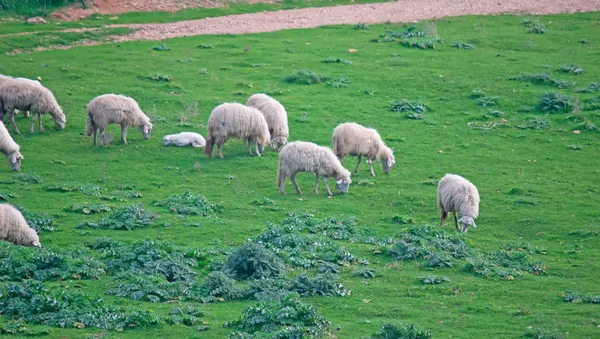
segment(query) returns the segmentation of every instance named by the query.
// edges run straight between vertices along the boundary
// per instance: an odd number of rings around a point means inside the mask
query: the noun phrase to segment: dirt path
[[[159,40],[177,37],[207,34],[236,34],[266,32],[296,28],[310,28],[328,24],[355,24],[360,22],[370,24],[390,22],[395,23],[412,22],[443,17],[476,14],[525,13],[536,15],[596,11],[600,11],[600,0],[537,0],[533,1],[519,0],[408,0],[396,2],[287,10],[227,16],[163,24],[141,24],[115,25],[107,27],[129,27],[137,30],[129,35],[115,37],[115,41],[148,40]]]

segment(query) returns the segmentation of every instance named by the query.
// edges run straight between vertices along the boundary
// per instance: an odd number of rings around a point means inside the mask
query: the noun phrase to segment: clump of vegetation
[[[600,92],[600,81],[598,82],[593,82],[585,88],[581,88],[576,90],[576,92],[585,93]]]
[[[140,276],[132,276],[128,277],[127,281],[118,285],[114,288],[106,292],[105,294],[128,298],[137,301],[158,302],[163,302],[175,299],[179,297],[185,296],[187,290],[184,285],[178,282],[173,283],[168,281],[163,276],[145,275]]]
[[[136,205],[131,205],[115,210],[110,216],[101,219],[97,222],[83,222],[77,225],[76,228],[112,229],[113,230],[127,230],[129,231],[138,228],[143,228],[153,224],[155,219],[157,218],[157,215],[145,209],[140,202]]]
[[[130,189],[125,189],[123,190],[116,190],[108,194],[101,196],[100,198],[104,200],[114,201],[118,201],[122,202],[130,198],[138,198],[142,197],[142,196],[141,192]]]
[[[102,190],[99,186],[91,184],[82,184],[71,182],[65,182],[63,183],[55,184],[47,186],[46,189],[50,191],[67,192],[80,192],[86,195],[93,196],[99,195]]]
[[[166,43],[164,43],[160,46],[156,46],[152,47],[153,50],[160,51],[168,51],[172,50],[168,47],[167,47]]]
[[[507,80],[516,80],[529,82],[535,84],[554,87],[562,89],[571,87],[575,85],[575,83],[570,81],[560,80],[553,78],[550,73],[546,72],[542,72],[537,74],[523,73],[517,76],[513,76]]]
[[[546,92],[540,97],[537,109],[542,112],[547,112],[551,113],[556,112],[567,112],[571,106],[567,95],[557,93],[553,92]]]
[[[527,121],[523,121],[522,124],[517,126],[517,127],[522,129],[543,130],[549,130],[552,126],[551,122],[547,119],[541,116],[535,116]]]
[[[416,224],[416,219],[413,218],[413,217],[405,215],[395,215],[397,216],[393,216],[391,220],[393,223],[402,224]]]
[[[535,23],[529,27],[529,33],[536,34],[543,34],[547,33],[546,27],[544,25],[537,23]]]
[[[81,213],[86,214],[94,214],[104,212],[111,211],[111,207],[109,205],[103,204],[92,204],[85,203],[81,204],[75,204],[71,205],[70,210],[72,211]]]
[[[376,277],[375,271],[373,269],[365,268],[361,268],[351,273],[354,275],[353,276],[362,278],[367,279],[372,279]]]
[[[160,324],[160,318],[147,311],[121,309],[106,306],[101,298],[86,295],[86,294],[55,289],[51,290],[42,283],[34,281],[27,281],[20,283],[9,283],[5,285],[0,296],[0,314],[33,323],[59,327],[76,327],[80,328],[89,327],[110,330],[122,330],[137,327],[153,327]]]
[[[397,42],[406,47],[410,47],[422,49],[437,49],[437,44],[443,41],[435,34],[432,35],[418,29],[417,26],[412,25],[407,27],[404,31],[386,31],[377,38],[373,39],[374,42]]]
[[[473,89],[470,95],[470,98],[475,99],[480,98],[485,96],[485,92],[479,89]]]
[[[546,339],[565,339],[565,336],[562,335],[549,330],[541,329],[537,328],[539,329],[529,329],[523,333],[523,337],[525,338]]]
[[[5,182],[5,183],[10,184],[20,184],[22,185],[37,184],[41,183],[43,181],[41,177],[33,174],[28,174],[20,173],[12,176],[10,180],[6,181]]]
[[[17,246],[7,242],[2,242],[0,245],[0,281],[21,281],[25,279],[32,279],[40,281],[46,281],[60,279],[71,279],[75,280],[82,279],[97,279],[106,273],[106,265],[94,258],[91,254],[84,250],[56,252],[47,248],[34,249],[29,247]]]
[[[323,316],[318,313],[314,307],[301,301],[297,294],[290,294],[278,300],[271,300],[260,302],[243,310],[243,315],[234,321],[227,322],[223,325],[236,330],[230,334],[229,338],[282,338],[317,338],[326,337],[330,332],[331,324]]]
[[[20,211],[30,227],[36,230],[37,233],[44,232],[48,231],[51,232],[55,231],[54,222],[54,218],[50,215],[46,213],[39,213],[25,209],[19,206],[14,207]]]
[[[0,192],[0,201],[6,201],[11,198],[16,198],[17,196],[17,195],[11,192],[7,192],[3,191],[4,192]]]
[[[272,200],[268,198],[264,198],[259,200],[259,199],[252,201],[253,206],[254,205],[261,206],[266,206],[275,205],[275,201]]]
[[[356,24],[353,28],[353,29],[358,30],[369,30],[370,28],[367,24],[363,23],[360,23]]]
[[[576,292],[568,292],[564,295],[563,299],[565,302],[578,303],[585,303],[600,304],[600,295],[584,294],[583,294]]]
[[[370,339],[428,339],[433,337],[432,333],[426,330],[422,330],[417,328],[412,324],[408,326],[403,324],[397,324],[387,323],[382,326],[379,331],[371,335]]]
[[[352,63],[352,61],[345,59],[330,57],[323,59],[322,62],[327,63],[339,63],[347,65],[351,65]]]
[[[600,110],[600,96],[598,96],[591,98],[587,98],[583,100],[583,104],[581,108],[584,111],[591,111]]]
[[[496,106],[499,98],[497,96],[491,97],[485,96],[483,96],[479,98],[478,97],[477,104],[483,107],[492,106]]]
[[[51,334],[52,332],[51,328],[46,328],[38,329],[34,330],[29,328],[24,324],[22,320],[10,321],[4,324],[4,321],[0,320],[0,333],[3,335],[18,335],[30,337],[43,336]]]
[[[306,297],[313,296],[345,296],[352,293],[339,282],[339,277],[332,273],[322,273],[311,279],[307,274],[303,274],[297,277],[290,282],[289,291],[296,292],[302,296]]]
[[[208,324],[200,319],[208,314],[194,307],[188,306],[183,307],[175,307],[169,312],[169,316],[165,317],[165,322],[172,325],[177,324],[181,324],[185,326],[192,326],[198,324],[203,324],[199,329],[205,330],[208,328],[204,325]]]
[[[202,302],[212,302],[218,300],[222,301],[229,300],[234,300],[242,298],[244,294],[240,288],[235,285],[235,280],[231,278],[226,274],[220,271],[211,272],[205,279],[203,286],[200,288],[202,297]]]
[[[413,112],[419,114],[425,113],[427,110],[425,104],[419,101],[412,103],[406,99],[397,100],[393,101],[389,104],[389,109],[394,112]]]
[[[584,72],[584,69],[580,68],[576,63],[573,63],[569,65],[561,65],[558,70],[561,72],[566,73],[573,74],[575,75],[580,74]]]
[[[451,47],[459,49],[468,50],[472,50],[476,47],[472,44],[467,43],[463,42],[457,41],[451,45]]]
[[[141,76],[141,78],[158,82],[169,82],[173,81],[173,77],[171,75],[163,74],[145,74]]]
[[[187,190],[183,195],[173,194],[166,199],[155,203],[155,206],[166,206],[172,213],[188,215],[198,215],[207,216],[218,210],[218,206],[208,200],[203,196],[199,196],[192,194],[190,190]]]
[[[450,278],[441,276],[422,276],[424,277],[419,277],[423,284],[427,284],[434,285],[440,284],[446,282],[450,282],[451,280]]]
[[[245,244],[235,249],[228,255],[227,260],[223,267],[223,271],[229,275],[239,279],[258,279],[263,278],[276,277],[281,274],[285,267],[281,259],[277,257],[275,253],[264,247],[247,241]]]
[[[328,85],[335,88],[344,88],[348,87],[350,82],[349,80],[344,78],[339,78],[341,79],[332,80],[327,82],[327,86]]]
[[[197,46],[198,48],[207,49],[213,49],[215,48],[214,45],[210,44],[201,44]]]
[[[315,73],[311,70],[307,69],[302,69],[304,70],[299,70],[285,77],[284,81],[291,83],[307,84],[308,85],[315,84],[327,81],[331,78],[325,75],[322,75]]]

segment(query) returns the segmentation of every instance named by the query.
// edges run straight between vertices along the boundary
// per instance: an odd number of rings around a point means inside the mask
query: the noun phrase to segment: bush
[[[208,324],[199,318],[207,315],[206,313],[200,310],[190,306],[185,306],[183,307],[177,307],[173,309],[169,312],[169,316],[165,318],[166,323],[172,325],[177,324],[181,324],[185,326],[192,326],[196,324],[201,324],[205,325]]]
[[[290,283],[289,291],[296,292],[305,297],[314,296],[345,296],[351,294],[350,290],[346,289],[339,281],[339,277],[331,273],[318,274],[313,280],[306,274],[301,275],[292,280]]]
[[[105,294],[128,298],[137,301],[158,302],[164,302],[185,296],[187,289],[179,282],[172,283],[168,281],[163,277],[159,276],[145,275],[139,276],[129,276],[127,281],[118,285],[114,288],[106,292]]]
[[[308,85],[315,84],[327,81],[330,79],[330,76],[320,75],[308,69],[299,70],[285,77],[284,81],[291,83],[307,84]]]
[[[575,292],[568,292],[564,295],[563,299],[565,302],[578,303],[585,303],[600,304],[600,295],[584,294],[579,293]]]
[[[297,294],[290,294],[280,300],[275,300],[260,302],[243,310],[243,315],[236,320],[224,323],[224,326],[238,330],[230,334],[228,338],[321,338],[327,335],[330,331],[331,324],[324,317],[319,314],[313,306],[303,303],[300,299]]]
[[[217,206],[202,196],[194,196],[189,189],[183,195],[171,194],[166,200],[160,201],[155,203],[155,206],[166,206],[173,213],[191,215],[200,215],[207,216],[217,210]]]
[[[452,280],[451,279],[447,277],[435,276],[424,276],[422,277],[418,277],[422,282],[424,284],[428,284],[433,285],[440,284],[445,282],[449,282]]]
[[[563,73],[576,74],[574,75],[580,74],[584,72],[584,69],[580,68],[576,63],[573,63],[569,65],[561,65],[558,70]]]
[[[28,281],[21,283],[9,283],[5,285],[0,296],[0,315],[22,319],[28,322],[59,327],[90,327],[109,330],[122,330],[140,326],[147,327],[153,327],[159,325],[159,318],[148,311],[130,310],[105,306],[101,298],[86,295],[82,293],[59,290],[51,290],[41,283],[33,281]]]
[[[418,329],[413,325],[407,326],[403,324],[397,324],[387,323],[382,326],[379,331],[371,335],[370,339],[427,339],[433,337],[432,333],[426,330],[422,330]]]
[[[224,272],[238,279],[258,279],[263,278],[276,277],[281,274],[285,267],[282,261],[271,251],[262,246],[247,241],[245,244],[235,249],[228,255],[227,260],[223,268]]]
[[[210,273],[205,279],[203,288],[202,288],[204,296],[214,299],[218,298],[222,300],[232,300],[239,299],[243,296],[242,292],[239,288],[235,286],[235,280],[231,278],[222,272],[218,271]]]
[[[366,268],[362,268],[353,272],[353,276],[362,278],[367,279],[372,279],[376,277],[374,270]]]
[[[389,109],[394,112],[408,112],[423,113],[427,111],[426,106],[419,101],[412,103],[404,98],[400,100],[392,101],[389,105]]]
[[[109,217],[100,219],[97,223],[87,222],[79,223],[75,228],[113,229],[114,230],[127,230],[129,231],[138,228],[142,228],[154,224],[154,221],[157,217],[157,215],[143,208],[142,204],[138,203],[137,205],[131,205],[115,210]]]
[[[556,92],[546,92],[540,97],[539,102],[537,107],[539,111],[544,112],[566,112],[569,110],[570,106],[569,100],[567,95],[555,93]]]
[[[544,130],[549,130],[552,126],[551,122],[547,119],[541,116],[534,116],[533,118],[523,122],[522,124],[517,126],[519,128],[523,129]]]

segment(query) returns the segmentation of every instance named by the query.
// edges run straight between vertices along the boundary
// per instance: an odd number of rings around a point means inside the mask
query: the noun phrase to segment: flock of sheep
[[[163,145],[203,147],[206,154],[212,158],[213,149],[216,143],[219,158],[223,158],[222,146],[230,138],[242,139],[248,146],[248,153],[252,156],[252,144],[258,157],[268,143],[275,152],[280,150],[277,178],[277,184],[281,193],[285,194],[284,188],[286,177],[290,178],[298,194],[303,194],[296,181],[297,172],[315,173],[314,194],[318,193],[319,177],[322,177],[328,194],[332,195],[327,178],[335,179],[337,188],[344,193],[348,192],[351,173],[341,164],[346,155],[357,156],[356,174],[363,155],[370,167],[370,174],[374,176],[373,161],[381,160],[384,173],[388,175],[395,161],[392,149],[386,146],[378,132],[355,123],[342,123],[334,129],[332,137],[333,150],[310,142],[296,141],[288,143],[289,133],[287,115],[284,107],[276,100],[264,94],[256,94],[251,96],[245,105],[237,103],[224,103],[213,109],[208,120],[208,134],[206,140],[200,134],[188,132],[163,137]],[[0,151],[5,154],[13,170],[19,171],[23,158],[19,145],[15,143],[3,123],[4,117],[7,113],[15,133],[20,134],[14,120],[16,111],[31,112],[33,121],[29,132],[34,133],[35,117],[37,113],[40,131],[42,129],[42,114],[50,114],[59,128],[64,130],[66,119],[52,92],[34,80],[0,75]],[[126,134],[128,127],[139,127],[145,139],[149,139],[153,125],[134,99],[122,95],[106,94],[94,98],[88,105],[87,135],[92,137],[96,146],[98,131],[104,145],[109,144],[105,133],[107,126],[114,123],[121,126],[121,141],[127,145]],[[442,227],[449,212],[453,212],[456,228],[465,233],[470,226],[476,227],[474,220],[478,216],[479,196],[477,189],[471,182],[457,175],[447,174],[439,181],[437,198]],[[41,246],[38,236],[28,225],[19,211],[8,204],[0,204],[0,239],[27,246]],[[457,219],[457,212],[461,212],[461,218]]]

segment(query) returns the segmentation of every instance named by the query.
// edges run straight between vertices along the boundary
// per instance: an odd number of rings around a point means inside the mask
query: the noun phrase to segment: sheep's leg
[[[456,228],[460,230],[461,229],[458,224],[457,212],[455,211],[453,212],[455,224]]]
[[[35,123],[36,113],[33,113],[32,116],[32,122],[30,127],[29,132],[33,134],[34,133],[34,129]]]
[[[13,128],[13,130],[16,134],[20,134],[20,132],[16,124],[14,114],[14,109],[11,111],[9,111],[9,119]]]
[[[126,126],[122,125],[121,126],[121,139],[124,144],[127,144],[126,136],[127,128]]]
[[[101,128],[99,129],[100,133],[100,137],[103,145],[107,147],[108,141],[105,135],[105,131],[104,128]]]
[[[260,152],[263,153],[264,153],[264,144],[261,144],[260,147]],[[258,151],[257,152],[258,154]]]
[[[38,112],[37,115],[38,113],[38,123],[39,129],[40,131],[44,131],[44,128],[42,122],[42,117],[41,113]]]
[[[355,174],[358,174],[359,170],[359,165],[361,162],[361,155],[358,155],[358,159],[357,164],[355,170]]]
[[[225,142],[217,142],[218,151],[218,155],[222,160],[223,156],[222,151],[222,147],[224,143]]]
[[[375,175],[373,168],[373,162],[370,158],[368,161],[370,168],[370,172],[372,176],[376,176]]]
[[[251,148],[252,144],[251,144],[250,140],[247,140],[248,152],[249,155],[252,155],[253,154],[251,150]]]
[[[257,156],[259,156],[260,158],[261,155],[259,151],[259,143],[257,142],[255,142],[255,149]]]
[[[297,172],[295,173],[293,173],[290,177],[293,184],[296,190],[299,195],[302,195],[302,192],[299,187],[296,181],[296,176]]]
[[[97,128],[94,127],[93,134],[93,145],[96,145],[97,143]]]
[[[339,155],[338,158],[341,164],[342,163],[343,164],[344,155]]]
[[[447,212],[443,210],[441,210],[441,221],[440,226],[443,227],[444,227],[444,222],[447,218],[448,216],[448,212]]]
[[[285,194],[284,188],[285,184],[285,181],[286,177],[283,177],[281,181],[279,182],[279,186],[280,192],[281,194]]]
[[[316,177],[314,188],[314,193],[317,194],[318,194],[318,185],[319,179],[319,175],[317,172]]]
[[[332,193],[328,184],[328,181],[326,177],[323,177],[323,179],[328,195],[331,196],[334,194]]]

